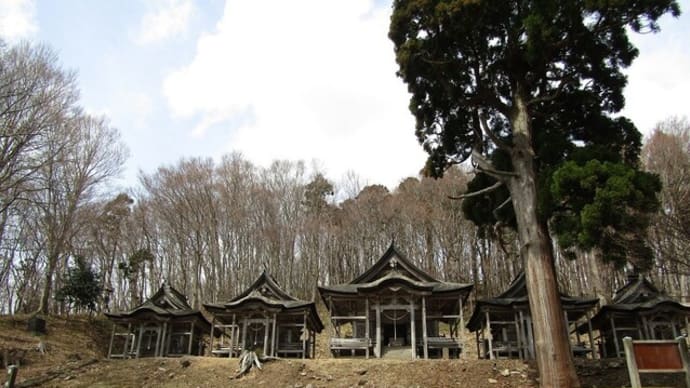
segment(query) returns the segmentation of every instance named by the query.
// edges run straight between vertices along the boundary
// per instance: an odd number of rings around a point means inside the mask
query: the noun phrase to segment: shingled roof
[[[197,316],[201,320],[210,326],[210,324],[200,312],[199,310],[194,309],[189,305],[185,296],[168,284],[164,282],[155,294],[148,299],[143,303],[129,311],[108,313],[104,314],[109,318],[115,320],[123,320],[136,319],[147,314],[152,314],[157,317],[162,318]]]
[[[378,261],[362,274],[349,283],[318,287],[322,297],[329,295],[354,295],[371,292],[393,284],[401,284],[413,290],[424,291],[435,294],[456,292],[460,291],[468,293],[473,286],[468,284],[439,281],[419,268],[396,249],[393,242]]]
[[[320,332],[323,328],[323,324],[318,316],[314,302],[300,300],[290,295],[280,287],[274,278],[264,270],[259,277],[244,291],[226,303],[216,304],[203,304],[208,311],[215,313],[231,313],[237,311],[251,309],[261,309],[282,311],[307,310],[313,322],[315,331]]]
[[[506,308],[506,309],[525,306],[528,309],[529,300],[527,295],[526,278],[524,271],[521,271],[511,283],[507,289],[497,297],[480,299],[477,300],[473,314],[466,326],[471,331],[477,330],[481,327],[483,319],[482,311],[492,308]],[[595,297],[572,297],[559,291],[562,306],[565,311],[577,309],[580,310],[592,308],[598,303],[599,299]],[[577,319],[574,316],[568,318]]]
[[[660,291],[643,275],[633,275],[628,278],[628,282],[622,287],[615,292],[614,297],[611,304],[604,305],[592,320],[593,327],[597,328],[604,324],[609,314],[616,313],[623,313],[648,312],[658,310],[665,310],[681,312],[686,314],[690,314],[690,307],[682,304]]]

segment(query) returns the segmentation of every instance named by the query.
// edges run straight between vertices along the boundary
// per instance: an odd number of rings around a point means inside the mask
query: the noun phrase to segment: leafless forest
[[[139,183],[127,190],[113,190],[112,181],[120,174],[127,157],[127,148],[106,118],[89,116],[81,109],[74,75],[58,67],[55,53],[41,46],[22,45],[11,47],[0,45],[0,288],[0,313],[52,312],[70,314],[70,307],[54,298],[74,257],[81,256],[99,275],[105,290],[97,310],[117,310],[134,306],[166,280],[188,295],[192,305],[225,300],[235,295],[266,269],[292,294],[311,300],[317,284],[347,282],[377,260],[392,241],[413,261],[439,279],[474,283],[477,297],[494,295],[507,285],[521,268],[515,237],[509,229],[479,229],[462,217],[461,202],[448,197],[461,193],[471,176],[461,168],[451,169],[443,179],[408,177],[390,192],[384,185],[364,185],[354,172],[337,182],[328,181],[321,173],[303,162],[276,161],[268,168],[257,166],[239,154],[227,154],[218,161],[205,158],[184,159],[139,177]],[[687,297],[690,268],[690,123],[686,118],[670,118],[662,121],[646,142],[642,164],[663,178],[662,208],[648,236],[657,256],[651,278],[670,294]],[[596,294],[608,299],[624,279],[625,273],[600,261],[596,252],[580,252],[574,262],[556,256],[562,290],[575,295]]]

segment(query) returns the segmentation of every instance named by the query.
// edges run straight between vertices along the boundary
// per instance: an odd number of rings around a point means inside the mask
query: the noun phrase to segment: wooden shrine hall
[[[371,351],[375,357],[385,357],[389,352],[391,357],[423,357],[460,355],[462,347],[463,306],[473,285],[439,281],[423,271],[402,255],[391,245],[381,258],[370,268],[350,283],[319,287],[320,295],[328,307],[334,330],[330,343],[330,349],[336,355],[342,354],[351,355],[361,354],[369,358]],[[442,329],[448,331],[442,335]]]
[[[108,358],[164,357],[168,356],[199,355],[203,353],[203,344],[202,337],[210,332],[211,325],[199,311],[191,308],[185,296],[164,282],[157,292],[145,302],[130,311],[104,314],[113,322],[113,326],[108,353]]]
[[[602,357],[624,357],[623,337],[628,336],[634,339],[653,340],[674,339],[681,335],[689,333],[690,306],[683,305],[661,292],[647,279],[643,276],[635,274],[628,277],[628,282],[615,293],[611,304],[604,305],[592,319],[592,327],[599,331],[600,351]],[[580,332],[585,329],[580,326]]]
[[[261,349],[265,355],[277,356],[315,357],[315,335],[323,330],[323,325],[316,311],[314,302],[302,301],[293,297],[280,288],[275,279],[264,271],[253,284],[242,293],[224,304],[204,304],[205,309],[213,315],[212,324],[212,354],[235,356],[243,349]],[[216,334],[220,335],[220,342],[213,342]]]
[[[494,298],[481,299],[477,300],[474,311],[467,325],[468,330],[476,333],[477,341],[477,351],[480,358],[508,358],[531,359],[535,358],[535,350],[532,323],[527,293],[525,274],[521,272],[513,281],[506,291]],[[585,356],[592,353],[593,345],[592,327],[589,323],[590,312],[598,303],[598,298],[582,297],[578,298],[569,296],[562,293],[560,297],[569,337],[574,332],[576,336],[576,343],[571,343],[571,348],[575,356]],[[578,330],[578,321],[583,319],[587,320],[584,324],[589,339],[587,343],[581,341]]]

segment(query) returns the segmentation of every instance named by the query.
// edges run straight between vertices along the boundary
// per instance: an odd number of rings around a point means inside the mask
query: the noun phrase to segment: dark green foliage
[[[130,279],[137,276],[138,273],[141,266],[147,262],[152,262],[154,258],[153,254],[147,249],[139,249],[130,256],[128,262],[120,262],[118,265],[118,269],[122,272],[124,276]]]
[[[583,248],[599,246],[610,253],[607,257],[617,261],[621,258],[612,254],[619,247],[608,239],[574,238],[571,234],[586,236],[603,228],[616,228],[620,234],[643,233],[643,226],[624,226],[621,220],[606,217],[597,223],[592,209],[602,205],[605,198],[592,196],[592,192],[573,192],[568,201],[581,203],[579,208],[564,208],[560,190],[551,190],[554,174],[570,162],[582,165],[594,159],[607,166],[609,174],[623,174],[618,180],[611,176],[605,180],[590,168],[581,172],[596,174],[584,180],[617,186],[602,189],[600,196],[607,192],[617,201],[616,208],[638,216],[646,211],[653,211],[658,185],[649,184],[653,177],[642,178],[636,171],[642,138],[633,123],[623,117],[614,117],[624,106],[623,90],[627,79],[621,70],[631,64],[639,52],[628,39],[628,26],[634,31],[658,31],[658,17],[668,12],[679,16],[679,6],[675,0],[621,1],[568,0],[559,1],[405,0],[395,0],[389,35],[394,42],[400,77],[407,83],[411,94],[410,109],[416,119],[416,135],[429,155],[425,171],[429,175],[440,177],[449,166],[465,161],[474,151],[493,161],[496,169],[507,171],[495,163],[496,150],[515,151],[512,125],[519,110],[516,105],[518,99],[525,103],[530,125],[528,139],[534,152],[535,174],[538,184],[538,216],[544,224],[556,217],[561,224],[572,218],[572,212],[585,211],[587,223],[567,221],[570,227],[590,228],[561,234],[567,228],[555,228],[559,242],[568,246],[577,245]],[[485,225],[511,219],[504,216],[497,218],[490,206],[498,206],[508,194],[500,192],[466,199],[465,212],[476,224]],[[470,185],[472,191],[493,185],[495,180],[479,173]],[[628,192],[647,196],[645,200],[618,192],[619,185],[628,185]],[[645,246],[637,250],[649,252]]]
[[[551,191],[554,197],[560,199],[559,209],[555,212],[552,221],[552,229],[559,237],[559,244],[566,250],[575,247],[590,249],[598,247],[605,258],[619,265],[623,265],[627,259],[641,269],[648,267],[652,258],[652,251],[641,241],[649,224],[650,214],[658,210],[659,204],[655,194],[661,190],[661,183],[656,175],[637,170],[621,163],[600,162],[595,159],[582,164],[570,161],[565,163],[553,176]]]
[[[102,284],[98,281],[99,277],[98,273],[90,267],[82,256],[74,256],[74,265],[69,267],[63,286],[56,294],[56,301],[64,302],[77,309],[86,309],[89,311],[94,311],[96,307],[96,303],[103,292]]]

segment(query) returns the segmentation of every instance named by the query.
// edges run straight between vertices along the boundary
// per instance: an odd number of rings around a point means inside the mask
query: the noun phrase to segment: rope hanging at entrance
[[[381,313],[384,317],[394,322],[397,322],[398,320],[406,318],[409,314],[409,312],[407,311],[402,315],[398,316],[397,314],[398,310],[393,310],[394,314],[393,317],[389,316],[384,312]]]

